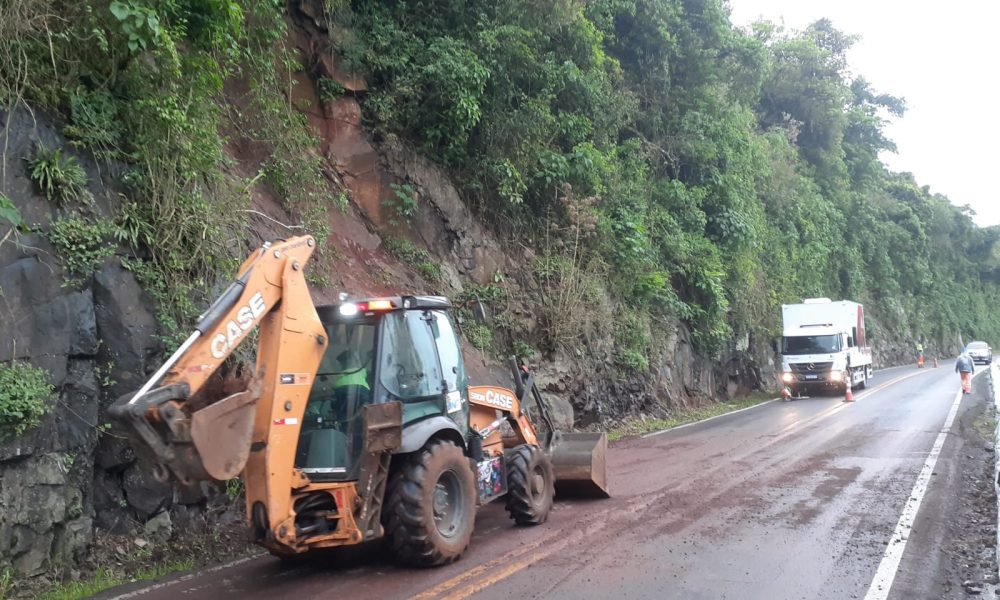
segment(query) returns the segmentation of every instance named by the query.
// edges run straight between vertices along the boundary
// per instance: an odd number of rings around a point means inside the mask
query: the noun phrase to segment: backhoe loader
[[[555,432],[547,407],[526,366],[511,361],[516,390],[491,386],[469,386],[449,300],[435,296],[399,296],[353,300],[315,307],[302,272],[315,247],[314,238],[303,236],[264,245],[243,263],[234,282],[203,314],[191,335],[137,392],[120,397],[109,413],[125,426],[140,456],[154,465],[154,475],[188,485],[201,480],[228,480],[242,473],[245,483],[246,515],[254,540],[279,557],[292,557],[315,549],[355,544],[384,537],[398,561],[428,567],[455,561],[469,545],[477,506],[504,497],[510,517],[521,526],[545,522],[556,492],[607,498],[605,471],[606,434]],[[211,392],[210,379],[258,324],[256,365],[244,388],[220,398]],[[525,408],[532,401],[546,428],[537,431]]]

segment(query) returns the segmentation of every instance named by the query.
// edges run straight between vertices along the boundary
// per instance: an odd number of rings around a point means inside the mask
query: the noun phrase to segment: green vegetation
[[[158,579],[172,573],[190,570],[195,566],[194,560],[188,559],[141,570],[131,575],[116,574],[104,569],[99,569],[88,580],[68,582],[40,597],[40,600],[76,600],[88,598],[104,590],[128,583]]]
[[[480,350],[486,350],[493,342],[493,334],[491,330],[488,326],[479,324],[473,321],[465,321],[462,326],[462,331],[472,346]]]
[[[240,498],[244,493],[245,489],[245,485],[242,477],[236,477],[226,481],[226,495],[230,502],[234,502]]]
[[[114,254],[115,246],[112,240],[116,230],[112,223],[105,220],[93,220],[81,218],[69,218],[55,221],[47,234],[48,239],[54,246],[68,273],[67,284],[77,283],[81,277],[87,276],[100,266],[105,260]]]
[[[679,412],[671,417],[661,419],[639,418],[631,417],[612,429],[609,433],[609,440],[613,441],[625,437],[636,436],[672,428],[718,416],[760,404],[774,398],[765,392],[755,392],[747,396],[728,402],[714,404],[701,408]]]
[[[643,370],[670,320],[678,317],[692,328],[697,348],[712,355],[730,348],[732,338],[748,336],[761,345],[779,330],[780,304],[820,295],[865,301],[880,331],[945,343],[959,332],[992,339],[1000,336],[1000,321],[991,318],[988,307],[1000,300],[1000,230],[975,228],[968,212],[916,183],[911,175],[888,172],[877,153],[894,148],[883,132],[886,118],[903,114],[903,100],[874,90],[863,78],[850,76],[844,56],[854,40],[821,20],[799,33],[766,22],[744,32],[731,26],[722,0],[600,0],[585,3],[475,2],[431,6],[398,1],[356,0],[332,3],[331,16],[357,33],[341,48],[348,62],[365,73],[371,90],[364,99],[365,116],[372,127],[405,136],[453,172],[469,204],[499,223],[510,223],[540,251],[536,271],[542,292],[543,349],[572,348],[615,337],[614,360],[624,369]],[[605,329],[608,301],[642,325]]]
[[[389,236],[385,236],[382,241],[383,247],[388,254],[417,270],[427,280],[433,282],[439,281],[442,275],[441,266],[432,259],[427,251],[417,247],[406,239]]]
[[[6,195],[0,193],[0,221],[4,222],[9,230],[4,234],[8,236],[10,231],[23,228],[23,217],[18,209]]]
[[[513,341],[513,351],[515,356],[526,359],[530,358],[536,355],[537,353],[536,349],[526,342],[519,340]]]
[[[388,220],[391,225],[396,226],[406,225],[415,213],[417,208],[416,192],[412,186],[408,184],[396,184],[394,183],[389,185],[395,195],[382,203],[390,212]]]
[[[62,206],[74,201],[90,201],[90,196],[86,189],[88,179],[86,173],[74,156],[69,155],[63,156],[61,149],[49,149],[42,145],[36,147],[36,155],[27,161],[30,177],[49,201],[54,203],[58,206]]]
[[[983,411],[976,419],[974,423],[974,427],[982,439],[990,445],[994,443],[997,432],[997,419],[995,406],[988,401]]]
[[[15,438],[38,425],[42,416],[48,411],[48,403],[53,397],[55,390],[49,379],[49,372],[26,363],[13,362],[8,364],[0,364],[0,442]]]
[[[234,260],[244,255],[245,219],[241,209],[248,204],[250,185],[233,176],[223,149],[226,138],[238,137],[255,145],[264,154],[262,182],[321,239],[325,237],[327,187],[314,141],[301,114],[289,101],[293,70],[300,68],[285,42],[287,29],[284,4],[270,0],[215,0],[208,2],[125,0],[67,3],[51,0],[0,3],[0,103],[13,107],[19,103],[63,116],[63,133],[73,146],[124,166],[124,202],[114,202],[107,219],[115,224],[114,237],[133,255],[127,263],[157,300],[165,337],[173,340],[209,300],[206,295],[218,278],[231,275]],[[41,192],[58,206],[72,200],[85,200],[86,175],[72,156],[41,146],[27,162],[28,171]],[[67,270],[81,277],[93,265],[89,249]],[[82,232],[75,224],[73,230],[54,233],[63,242],[80,241],[68,234]],[[229,95],[223,85],[236,80],[246,94]]]
[[[326,17],[337,28],[343,66],[364,76],[369,90],[359,96],[368,128],[405,138],[450,171],[468,203],[516,248],[529,250],[524,302],[541,325],[530,344],[544,353],[561,347],[638,372],[648,369],[676,319],[689,325],[697,349],[712,356],[732,349],[732,340],[749,338],[756,349],[779,331],[779,304],[819,295],[865,301],[876,333],[944,345],[958,336],[1000,340],[1000,324],[989,311],[1000,299],[1000,228],[975,228],[969,211],[920,186],[910,174],[890,173],[877,157],[894,146],[885,136],[885,120],[902,115],[906,104],[849,72],[845,56],[854,40],[821,19],[803,31],[788,31],[765,21],[745,31],[731,26],[723,0],[595,0],[587,3],[487,2],[429,4],[376,0],[327,0]],[[220,274],[229,274],[246,243],[243,210],[255,190],[275,195],[323,243],[329,232],[329,211],[348,206],[307,125],[294,73],[308,70],[287,40],[286,3],[269,0],[182,1],[104,0],[86,3],[30,0],[0,4],[0,103],[24,104],[60,115],[71,146],[124,167],[124,200],[105,215],[128,264],[158,302],[165,338],[173,340],[203,305]],[[37,186],[57,205],[86,200],[87,175],[69,154],[41,147],[25,164]],[[389,224],[401,228],[415,215],[419,197],[411,184],[397,184],[384,208]],[[442,268],[411,245],[388,243],[386,249],[434,282]],[[260,156],[243,182],[224,151],[227,140],[239,140]],[[332,102],[347,92],[339,83],[320,76],[312,91],[321,102]],[[77,246],[71,271],[84,277],[98,248]],[[13,224],[21,218],[0,201],[0,218]]]
[[[13,585],[13,583],[15,576],[13,569],[8,566],[4,566],[0,572],[0,600],[6,598]]]

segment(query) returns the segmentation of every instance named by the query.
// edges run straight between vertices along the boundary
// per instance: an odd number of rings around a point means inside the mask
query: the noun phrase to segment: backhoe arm
[[[267,447],[274,425],[293,424],[296,434],[314,376],[328,341],[310,297],[303,270],[316,245],[313,238],[305,235],[274,244],[266,243],[241,265],[236,279],[202,316],[191,335],[136,393],[124,396],[109,410],[112,416],[127,423],[140,451],[151,457],[161,479],[172,475],[185,484],[204,479],[226,480],[242,472],[253,445]],[[191,399],[259,323],[260,327],[255,373],[246,389],[221,399],[200,397],[196,406]]]

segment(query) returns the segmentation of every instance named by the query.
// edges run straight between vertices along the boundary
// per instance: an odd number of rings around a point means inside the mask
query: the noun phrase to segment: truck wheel
[[[554,494],[554,471],[549,457],[539,446],[523,444],[508,452],[505,457],[508,486],[506,509],[518,525],[528,526],[544,523],[552,507]]]
[[[397,559],[403,563],[416,566],[436,566],[450,563],[458,559],[468,546],[474,527],[477,494],[474,476],[468,459],[452,441],[436,439],[430,441],[420,450],[407,457],[394,471],[390,478],[383,521],[389,546]]]

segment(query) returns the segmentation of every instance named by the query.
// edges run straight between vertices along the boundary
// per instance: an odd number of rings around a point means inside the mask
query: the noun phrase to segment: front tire
[[[549,457],[539,446],[523,444],[508,452],[505,457],[508,486],[506,509],[511,517],[518,525],[527,526],[539,525],[546,521],[553,504],[554,490],[554,471]]]
[[[407,457],[391,476],[383,520],[390,549],[398,561],[408,565],[425,567],[443,565],[456,561],[468,547],[474,526],[477,491],[473,472],[464,453],[452,441],[433,439],[419,451]]]

